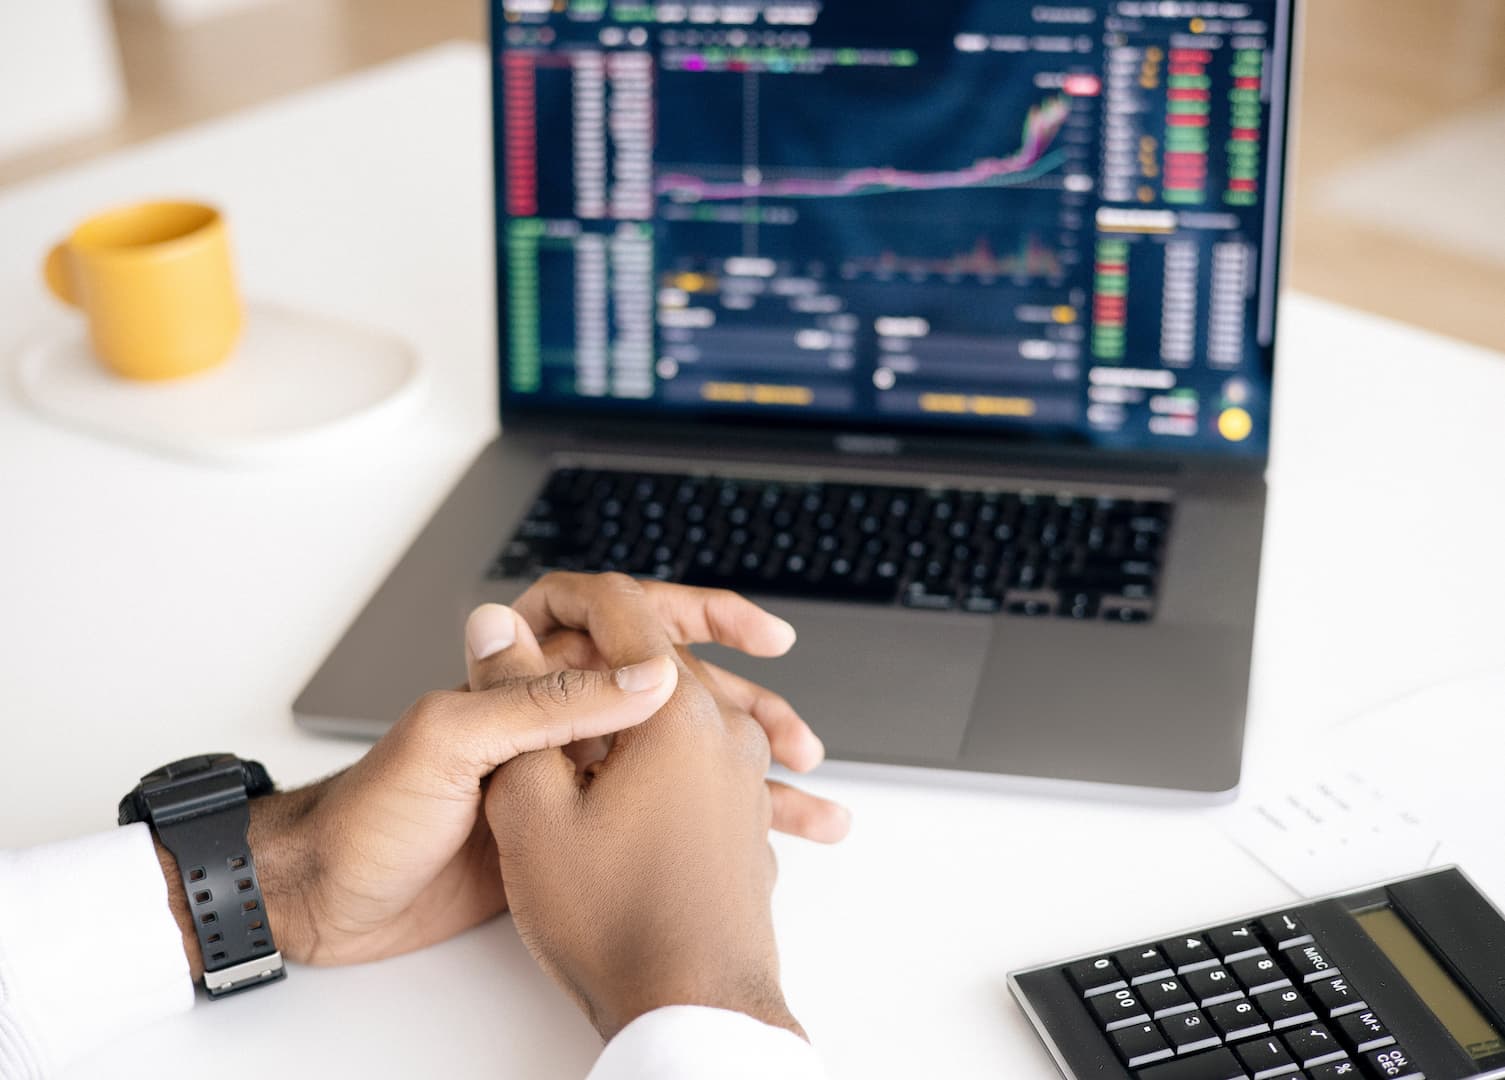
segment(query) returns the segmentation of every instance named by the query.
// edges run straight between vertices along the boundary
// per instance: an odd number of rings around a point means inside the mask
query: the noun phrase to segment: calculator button
[[[1232,1042],[1268,1033],[1272,1030],[1266,1019],[1253,1002],[1246,1000],[1209,1006],[1205,1013],[1226,1042]]]
[[[1111,1032],[1109,1036],[1130,1068],[1136,1068],[1173,1057],[1175,1053],[1152,1022]]]
[[[1160,1026],[1178,1055],[1190,1054],[1203,1049],[1219,1046],[1221,1041],[1205,1015],[1198,1011],[1194,1010],[1168,1017],[1160,1022]]]
[[[1260,928],[1277,950],[1281,950],[1309,943],[1314,939],[1295,912],[1280,912],[1258,920]]]
[[[1320,1023],[1301,1027],[1287,1032],[1284,1037],[1287,1046],[1304,1068],[1310,1068],[1346,1058],[1347,1054],[1334,1034]]]
[[[1210,931],[1207,936],[1209,942],[1225,963],[1235,960],[1264,953],[1266,949],[1258,937],[1252,924],[1235,924]]]
[[[1195,971],[1184,975],[1182,979],[1188,991],[1201,1006],[1207,1006],[1237,999],[1245,996],[1244,991],[1228,968],[1219,965],[1208,969]]]
[[[1228,1049],[1220,1048],[1156,1065],[1139,1073],[1139,1080],[1247,1080],[1247,1072]]]
[[[1166,940],[1159,947],[1171,965],[1177,973],[1183,974],[1215,966],[1218,960],[1212,949],[1202,937],[1195,934]]]
[[[1339,1061],[1317,1066],[1307,1071],[1308,1080],[1360,1080],[1361,1076],[1358,1063],[1349,1058]]]
[[[1125,988],[1108,993],[1096,995],[1087,999],[1088,1005],[1105,1031],[1113,1031],[1117,1029],[1147,1022],[1151,1019],[1149,1012],[1131,990]]]
[[[1356,1054],[1392,1045],[1396,1041],[1386,1026],[1373,1011],[1366,1010],[1338,1018],[1335,1023],[1343,1040]]]
[[[1422,1072],[1416,1068],[1408,1053],[1400,1046],[1394,1044],[1386,1048],[1367,1052],[1360,1057],[1367,1075],[1377,1080],[1425,1080]]]
[[[1098,957],[1073,964],[1067,970],[1071,981],[1085,997],[1089,997],[1124,987],[1128,984],[1117,966],[1110,957]]]
[[[1274,1038],[1255,1040],[1241,1044],[1235,1048],[1238,1056],[1255,1080],[1265,1080],[1297,1073],[1299,1066],[1281,1042]]]
[[[1293,987],[1257,994],[1254,999],[1260,1010],[1270,1021],[1276,1031],[1316,1021],[1317,1016],[1300,991]]]
[[[1234,962],[1228,965],[1240,983],[1251,995],[1292,985],[1291,981],[1274,957],[1266,954],[1245,958]]]
[[[1366,1009],[1367,1005],[1344,976],[1338,975],[1314,983],[1307,988],[1315,996],[1329,1019]]]
[[[1175,977],[1146,982],[1136,988],[1144,1003],[1155,1019],[1193,1010],[1196,1004],[1180,979]]]
[[[1116,954],[1114,958],[1133,986],[1150,980],[1173,976],[1174,972],[1159,949],[1152,945],[1140,948],[1125,950]]]
[[[1308,983],[1340,974],[1339,968],[1317,944],[1311,943],[1286,950],[1281,954],[1284,961],[1297,977],[1297,982]]]

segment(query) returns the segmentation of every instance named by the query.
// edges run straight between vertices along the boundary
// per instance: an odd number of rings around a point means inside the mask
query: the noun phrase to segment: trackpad
[[[715,646],[698,651],[708,659],[781,693],[791,701],[826,744],[829,757],[853,760],[953,763],[959,753],[988,648],[994,620],[977,616],[759,599],[759,603],[792,623],[799,633],[798,644],[786,658],[759,661]]]

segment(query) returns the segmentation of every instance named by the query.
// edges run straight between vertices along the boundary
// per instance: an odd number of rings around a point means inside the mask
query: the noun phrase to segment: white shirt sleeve
[[[772,1027],[738,1012],[695,1006],[673,1006],[651,1011],[629,1024],[608,1045],[586,1080],[703,1080],[708,1077],[727,1080],[823,1080],[827,1076],[816,1051],[800,1037],[784,1029]]]
[[[193,1007],[195,995],[178,925],[170,910],[167,889],[148,826],[137,823],[124,828],[64,842],[0,854],[0,1077],[32,1079],[52,1074],[76,1058],[136,1028]]]

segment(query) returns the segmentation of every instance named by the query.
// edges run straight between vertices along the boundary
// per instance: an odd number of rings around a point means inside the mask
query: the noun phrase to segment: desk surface
[[[21,338],[69,317],[46,296],[36,270],[42,251],[74,221],[100,205],[167,192],[213,198],[229,209],[245,291],[378,326],[410,338],[433,364],[435,393],[408,427],[359,449],[287,468],[234,471],[174,462],[53,428],[0,393],[0,848],[111,826],[115,800],[145,768],[189,752],[226,748],[265,760],[284,785],[306,781],[351,762],[362,746],[305,736],[288,719],[292,698],[469,460],[495,431],[486,61],[480,50],[456,45],[0,194],[0,355],[7,371]],[[854,835],[836,850],[777,839],[782,872],[775,908],[790,1000],[838,1076],[1052,1076],[1051,1063],[1006,993],[1007,970],[1284,901],[1289,891],[1224,838],[1205,810],[1072,800],[989,781],[888,782],[849,768],[815,775],[808,784],[854,807]],[[1505,358],[1296,295],[1284,306],[1280,390],[1249,733],[1249,775],[1263,775],[1297,752],[1301,735],[1431,682],[1498,661],[1505,593],[1494,550],[1504,532]],[[583,1076],[598,1049],[592,1031],[533,966],[505,918],[427,952],[355,970],[296,970],[284,985],[145,1029],[76,1072],[120,1077],[189,1075],[188,1061],[236,1045],[247,1021],[276,1036],[263,1045],[280,1075]],[[1172,884],[1162,876],[1168,855],[1191,872]]]

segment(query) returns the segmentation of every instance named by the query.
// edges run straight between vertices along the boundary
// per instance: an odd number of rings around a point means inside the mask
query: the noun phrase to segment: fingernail
[[[797,632],[794,626],[787,621],[776,617],[775,618],[781,629],[782,636],[785,643],[784,647],[785,651],[793,647],[797,639]]]
[[[497,604],[484,604],[473,611],[467,620],[466,633],[467,646],[474,659],[483,660],[513,645],[516,639],[515,615],[510,608]]]
[[[619,688],[628,693],[641,693],[654,690],[662,686],[674,669],[669,657],[660,657],[618,669],[613,676]]]

